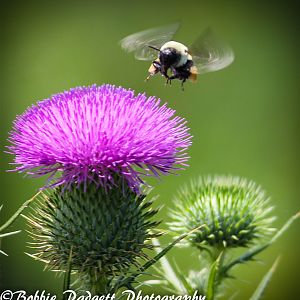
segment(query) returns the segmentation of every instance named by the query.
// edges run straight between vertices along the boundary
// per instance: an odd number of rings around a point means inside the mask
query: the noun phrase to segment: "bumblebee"
[[[148,70],[149,74],[146,80],[159,73],[166,78],[166,84],[171,84],[172,80],[176,79],[181,81],[182,86],[187,79],[196,82],[198,74],[202,74],[219,70],[225,68],[233,62],[234,58],[234,54],[230,47],[216,38],[211,29],[206,29],[196,40],[190,48],[179,42],[172,40],[180,26],[178,22],[170,25],[150,29],[132,34],[126,37],[121,40],[121,46],[125,51],[134,53],[136,59],[141,60],[152,60],[152,64]]]

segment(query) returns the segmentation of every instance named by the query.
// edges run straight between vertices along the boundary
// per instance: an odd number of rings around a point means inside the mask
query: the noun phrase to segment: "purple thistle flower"
[[[78,87],[53,96],[49,99],[44,100],[29,108],[21,115],[16,118],[9,140],[12,144],[9,148],[11,153],[15,155],[16,170],[39,176],[50,174],[49,181],[56,177],[53,185],[77,183],[86,183],[90,181],[95,181],[105,187],[113,185],[113,175],[117,173],[125,178],[131,187],[137,190],[142,182],[141,175],[160,177],[160,173],[165,174],[175,169],[180,169],[184,167],[188,158],[185,151],[191,144],[191,137],[185,125],[186,121],[178,116],[174,118],[175,110],[168,108],[165,103],[160,107],[160,100],[153,97],[148,98],[143,94],[134,95],[133,91],[111,85],[93,86],[87,87]]]

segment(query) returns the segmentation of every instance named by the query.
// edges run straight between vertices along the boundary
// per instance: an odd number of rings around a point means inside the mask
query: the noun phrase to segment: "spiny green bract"
[[[138,257],[146,257],[143,251],[144,248],[151,248],[145,242],[153,236],[148,232],[159,223],[151,221],[157,210],[149,209],[153,201],[145,201],[145,195],[136,195],[120,178],[119,182],[115,182],[115,187],[105,190],[93,184],[78,186],[74,185],[69,189],[58,188],[43,194],[33,211],[29,219],[31,234],[34,240],[33,247],[38,251],[34,256],[46,262],[49,268],[59,270],[66,270],[71,261],[71,268],[81,274],[106,277],[126,272],[127,268],[133,265],[138,265],[137,261]]]
[[[186,187],[181,190],[176,198],[175,208],[171,212],[172,222],[168,224],[172,231],[181,234],[201,225],[203,225],[199,230],[190,235],[189,242],[192,246],[200,247],[206,245],[218,247],[239,247],[247,246],[254,239],[271,233],[274,229],[269,226],[275,218],[268,215],[273,208],[269,204],[269,200],[262,188],[253,182],[242,178],[229,176],[215,176],[213,177],[205,177],[193,182],[190,187]]]

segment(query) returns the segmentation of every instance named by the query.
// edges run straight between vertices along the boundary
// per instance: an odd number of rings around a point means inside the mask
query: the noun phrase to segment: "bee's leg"
[[[176,76],[172,75],[173,76],[168,77],[166,84],[170,83],[169,84],[171,85],[172,80],[176,79]]]
[[[176,68],[172,67],[171,68],[172,76],[169,77],[170,85],[171,83],[171,81],[175,79],[180,79],[179,74]]]
[[[184,83],[186,82],[186,78],[185,78],[181,81],[181,86],[183,92],[184,90]]]
[[[147,82],[150,78],[156,74],[157,73],[151,73],[146,77],[145,81]]]
[[[173,80],[177,78],[177,77],[173,75],[171,76],[167,76],[166,79],[167,77],[166,84],[166,85],[169,84],[171,85],[172,81]]]
[[[165,85],[171,84],[171,80],[168,74],[166,73],[162,73],[161,71],[162,74],[166,79]]]
[[[167,85],[169,82],[169,78],[170,78],[168,74],[168,69],[170,68],[163,66],[162,67],[161,65],[160,72],[162,75],[163,76],[167,79],[165,84]]]
[[[149,73],[150,74],[146,77],[145,81],[148,81],[151,77],[155,75],[159,72],[161,72],[161,66],[160,61],[159,63],[156,59],[155,61],[153,61],[148,71]]]

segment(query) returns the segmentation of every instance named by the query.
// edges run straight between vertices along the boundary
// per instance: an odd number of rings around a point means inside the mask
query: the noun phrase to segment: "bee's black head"
[[[180,59],[180,54],[175,50],[177,49],[171,48],[166,48],[162,50],[161,50],[159,54],[159,59],[162,65],[169,67],[177,63]]]

